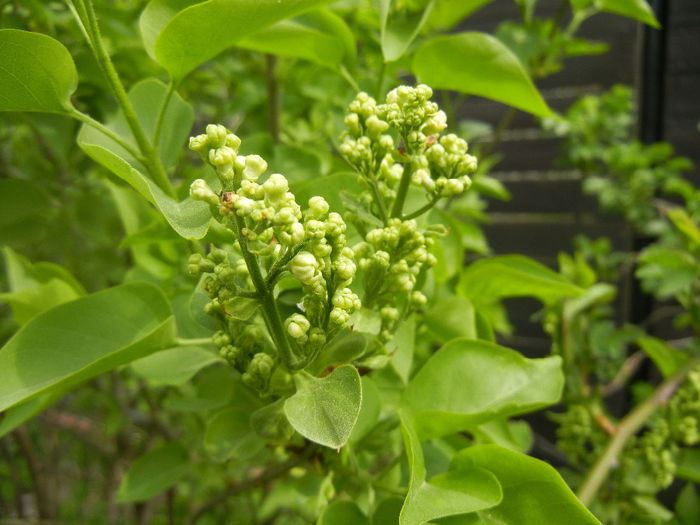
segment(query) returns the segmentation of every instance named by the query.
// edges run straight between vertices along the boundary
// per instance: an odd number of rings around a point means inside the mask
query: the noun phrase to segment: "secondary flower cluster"
[[[364,178],[370,190],[375,187],[377,192],[387,203],[387,209],[396,197],[400,180],[405,170],[410,170],[412,183],[425,189],[431,200],[462,194],[472,184],[469,175],[477,169],[477,159],[468,153],[467,142],[453,134],[438,136],[447,126],[445,113],[431,100],[432,89],[422,84],[415,87],[401,86],[388,93],[385,104],[377,105],[375,100],[364,93],[360,93],[350,105],[345,121],[346,127],[339,150],[346,159]],[[388,133],[393,129],[403,145],[401,150],[397,150],[393,136]],[[375,193],[365,192],[365,200],[378,197]]]
[[[203,310],[220,321],[222,329],[215,333],[212,340],[223,358],[232,366],[241,373],[243,382],[249,386],[261,392],[265,391],[275,367],[275,362],[271,355],[265,352],[265,338],[261,326],[251,319],[254,308],[247,313],[239,308],[241,290],[248,288],[250,280],[248,271],[243,260],[239,259],[232,268],[228,252],[214,247],[207,256],[194,254],[190,257],[188,270],[193,275],[205,274],[202,283],[203,290],[208,294],[210,301]]]
[[[190,138],[190,145],[217,173],[223,191],[217,194],[204,179],[195,180],[190,187],[191,198],[209,203],[217,220],[234,233],[238,241],[231,252],[231,261],[223,260],[216,250],[207,257],[193,256],[190,267],[192,272],[209,274],[204,280],[204,287],[212,299],[207,308],[210,313],[238,316],[235,311],[251,302],[258,303],[269,326],[278,315],[274,300],[265,302],[281,275],[291,275],[300,282],[304,296],[299,311],[291,315],[282,323],[284,334],[270,334],[276,346],[289,344],[298,358],[302,360],[316,354],[331,337],[347,324],[351,313],[360,306],[360,300],[349,288],[356,271],[353,251],[346,244],[346,225],[340,214],[329,211],[329,204],[318,195],[309,200],[307,209],[303,211],[290,191],[287,179],[282,174],[272,174],[262,183],[257,181],[267,168],[267,163],[257,155],[242,156],[237,154],[241,140],[221,125],[208,125],[205,134]],[[229,322],[225,332],[230,341],[220,337],[222,354],[239,370],[246,368],[250,384],[264,385],[263,377],[274,368],[275,362],[269,354],[249,353],[239,339],[249,337],[250,331]]]
[[[425,305],[427,300],[421,292],[414,289],[421,274],[437,263],[436,259],[427,249],[433,244],[434,239],[420,232],[414,220],[390,219],[386,227],[369,230],[364,241],[353,247],[364,275],[365,303],[379,311],[382,323],[380,336],[384,343],[389,341],[393,330],[400,319],[398,304],[398,293],[406,293],[408,297],[406,312]]]

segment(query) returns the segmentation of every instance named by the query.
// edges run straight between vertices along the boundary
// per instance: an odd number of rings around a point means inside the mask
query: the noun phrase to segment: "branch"
[[[608,477],[610,470],[619,463],[618,458],[623,451],[627,443],[643,426],[648,419],[661,405],[666,403],[685,379],[686,375],[693,369],[700,364],[700,357],[692,360],[659,385],[651,397],[639,405],[620,422],[617,428],[617,433],[612,437],[603,453],[588,473],[577,494],[581,502],[587,506],[592,502],[600,488]]]

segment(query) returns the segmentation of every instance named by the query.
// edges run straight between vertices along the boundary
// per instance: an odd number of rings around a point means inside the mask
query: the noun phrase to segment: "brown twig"
[[[36,454],[35,448],[27,431],[24,427],[19,427],[11,433],[24,457],[32,480],[38,514],[40,519],[52,519],[49,497],[42,474],[39,460]]]

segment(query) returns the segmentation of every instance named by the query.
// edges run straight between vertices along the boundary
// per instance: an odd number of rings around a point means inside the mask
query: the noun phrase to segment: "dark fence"
[[[652,4],[663,26],[663,30],[658,31],[621,16],[603,13],[590,18],[581,27],[580,36],[607,43],[610,50],[604,55],[576,57],[566,60],[564,69],[537,84],[552,109],[563,111],[585,93],[599,93],[620,82],[635,88],[639,105],[638,136],[647,143],[665,139],[674,145],[678,153],[690,157],[697,166],[691,177],[697,184],[700,164],[700,133],[697,126],[700,119],[700,0],[652,0]],[[559,141],[543,135],[535,118],[523,112],[516,112],[509,127],[501,135],[497,150],[505,156],[492,173],[511,190],[512,198],[509,202],[491,201],[489,207],[490,224],[484,227],[494,254],[524,253],[554,268],[558,251],[572,251],[571,239],[580,232],[592,238],[608,236],[618,250],[632,250],[637,242],[630,228],[617,216],[598,213],[595,200],[581,193],[581,175],[575,171],[558,168],[556,161],[560,153]],[[529,355],[545,355],[549,350],[549,341],[536,322],[531,322],[530,317],[539,307],[533,300],[515,300],[508,303],[509,314],[516,328],[515,335],[507,343]],[[492,32],[503,20],[519,20],[519,11],[513,0],[497,0],[472,15],[462,29]],[[486,121],[496,127],[509,110],[504,105],[471,96],[460,108],[459,117]],[[640,321],[649,305],[639,311],[640,295],[629,278],[622,285],[618,299],[619,321]],[[560,4],[560,0],[539,0],[536,15],[552,17]]]

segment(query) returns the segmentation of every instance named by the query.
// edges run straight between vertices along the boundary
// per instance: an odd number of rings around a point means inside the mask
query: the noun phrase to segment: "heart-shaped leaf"
[[[337,368],[326,377],[316,378],[305,372],[298,373],[294,376],[297,388],[297,392],[285,402],[284,411],[291,425],[304,437],[319,444],[334,448],[342,447],[346,443],[359,416],[362,400],[362,391],[360,377],[353,365],[344,365]]]
[[[70,113],[73,109],[70,98],[77,86],[78,78],[76,67],[69,52],[60,42],[43,34],[13,29],[2,29],[0,35],[0,111],[30,111],[60,113]]]
[[[551,116],[551,112],[518,59],[506,46],[493,36],[477,32],[467,32],[458,34],[434,37],[420,46],[413,57],[412,70],[421,82],[425,82],[435,89],[448,89],[492,99],[515,107],[542,117]]]

